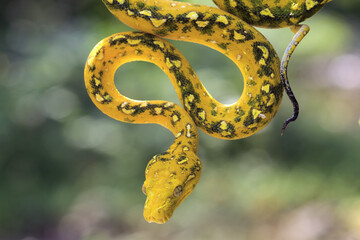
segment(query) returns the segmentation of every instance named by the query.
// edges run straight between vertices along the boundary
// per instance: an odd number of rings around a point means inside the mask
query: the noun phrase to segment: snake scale
[[[145,171],[145,180],[142,190],[147,197],[144,209],[144,217],[148,222],[163,223],[167,222],[175,210],[194,189],[199,180],[202,166],[197,154],[198,146],[198,136],[197,127],[212,136],[223,139],[238,139],[247,137],[262,129],[272,120],[280,105],[284,88],[294,104],[294,114],[284,125],[284,130],[287,123],[296,119],[298,109],[296,100],[291,91],[286,74],[287,65],[291,55],[297,45],[310,29],[305,25],[299,25],[302,21],[314,14],[331,0],[212,0],[220,8],[168,0],[102,0],[107,7],[121,22],[141,32],[124,32],[115,34],[104,39],[97,44],[90,53],[84,70],[85,84],[90,97],[96,106],[103,112],[116,120],[132,123],[156,123],[168,128],[175,136],[174,143],[163,153],[155,155],[148,164]],[[244,83],[243,93],[237,102],[228,106],[215,100],[205,88],[184,56],[172,45],[162,38],[198,43],[216,50],[228,57],[237,65],[243,75]],[[114,83],[114,74],[121,65],[134,61],[147,61],[155,64],[165,72],[171,81],[183,107],[167,101],[138,101],[126,97],[117,90]],[[272,28],[289,27],[296,33],[281,61],[272,46],[262,34],[252,26]]]

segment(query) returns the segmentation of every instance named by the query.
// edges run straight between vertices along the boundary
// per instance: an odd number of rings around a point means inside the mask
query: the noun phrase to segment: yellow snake
[[[289,46],[282,63],[282,71],[280,71],[281,63],[274,49],[264,36],[249,24],[267,27],[278,27],[293,26],[298,30],[298,23],[311,16],[329,0],[280,0],[276,1],[264,0],[213,0],[221,9],[202,5],[164,0],[103,0],[110,12],[127,25],[141,32],[125,32],[112,35],[99,42],[90,53],[84,71],[86,87],[90,97],[96,106],[107,115],[120,121],[132,123],[157,123],[169,129],[175,135],[175,141],[166,152],[154,156],[147,165],[143,190],[147,197],[144,209],[144,217],[149,222],[164,223],[171,217],[174,211],[193,190],[198,182],[201,174],[201,163],[197,156],[198,142],[197,127],[215,137],[225,139],[238,139],[250,136],[264,127],[272,120],[278,109],[282,98],[283,83],[287,89],[286,69],[289,58],[295,47],[304,35],[302,30]],[[244,87],[242,95],[235,104],[225,105],[215,100],[207,91],[183,55],[172,45],[162,38],[193,42],[207,46],[220,52],[232,60],[241,70],[244,80]],[[114,83],[114,74],[121,65],[133,61],[145,61],[153,63],[160,67],[170,78],[183,107],[167,101],[138,101],[126,97],[117,90]]]

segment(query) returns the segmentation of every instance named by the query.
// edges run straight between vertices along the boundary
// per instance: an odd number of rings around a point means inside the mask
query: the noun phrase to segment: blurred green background
[[[22,239],[26,240],[125,239],[240,239],[253,240],[274,239],[279,240],[360,239],[360,103],[360,23],[359,18],[360,2],[352,0],[333,1],[307,22],[312,30],[297,49],[290,63],[289,77],[301,107],[300,118],[294,123],[290,124],[284,136],[280,136],[281,123],[292,114],[292,106],[285,97],[276,118],[262,131],[249,138],[233,141],[218,140],[200,132],[199,158],[203,160],[203,171],[201,179],[195,190],[176,211],[171,220],[164,225],[149,224],[141,217],[145,197],[141,191],[145,166],[152,156],[165,150],[174,140],[169,131],[157,125],[134,125],[118,122],[102,114],[92,103],[87,95],[83,81],[83,70],[87,56],[97,42],[113,33],[130,30],[110,14],[101,1],[4,0],[0,10],[0,240]],[[243,84],[238,70],[230,60],[215,51],[199,45],[172,41],[188,59],[198,75],[213,96],[224,103],[231,103],[240,96]],[[150,63],[137,62],[124,65],[116,72],[117,86],[127,96],[137,99],[164,99],[179,103],[171,83],[160,69]],[[281,56],[292,36],[289,29],[261,30]],[[201,3],[215,6],[207,0]]]

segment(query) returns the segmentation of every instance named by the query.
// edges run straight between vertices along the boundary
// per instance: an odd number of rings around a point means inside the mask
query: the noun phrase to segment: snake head
[[[194,189],[200,178],[201,170],[201,163],[195,153],[188,151],[190,152],[172,155],[166,153],[164,154],[156,155],[149,163],[146,169],[146,178],[142,190],[147,197],[144,209],[144,217],[146,221],[161,224],[167,222],[172,215],[174,211],[182,202]]]

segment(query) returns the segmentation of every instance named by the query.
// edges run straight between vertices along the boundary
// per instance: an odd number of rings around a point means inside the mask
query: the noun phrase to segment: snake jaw
[[[176,209],[183,201],[188,195],[190,195],[194,188],[188,188],[187,192],[185,192],[180,196],[176,197],[172,194],[170,196],[170,191],[161,191],[155,192],[147,191],[148,196],[145,203],[144,210],[143,214],[146,221],[150,223],[153,222],[158,224],[162,224],[167,222],[171,217]]]
[[[168,206],[168,204],[170,204],[171,200],[172,199],[168,198],[163,205],[158,207],[158,208],[151,206],[155,204],[153,203],[152,203],[149,197],[148,197],[145,205],[143,214],[146,221],[150,223],[153,222],[158,224],[162,224],[168,221],[173,214],[174,211],[176,207],[170,207],[173,205]],[[157,200],[152,200],[155,201]]]
[[[168,221],[169,217],[160,219],[160,218],[151,217],[147,216],[147,217],[144,215],[146,221],[150,223],[164,224],[165,223]]]

